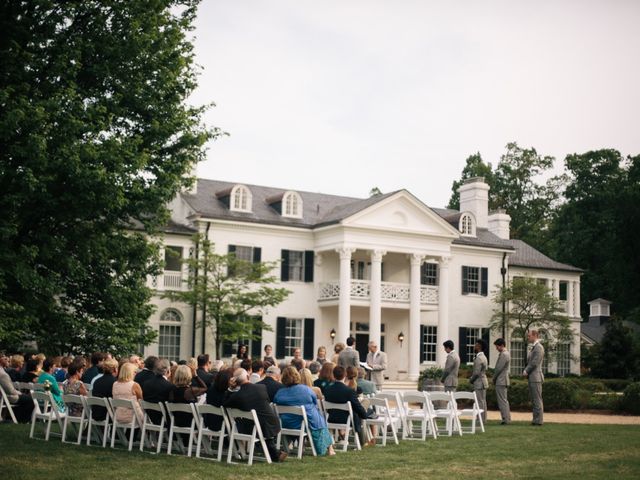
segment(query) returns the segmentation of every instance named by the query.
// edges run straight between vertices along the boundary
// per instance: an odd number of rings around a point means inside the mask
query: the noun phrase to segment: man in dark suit
[[[349,387],[344,383],[346,376],[346,369],[340,366],[336,366],[333,371],[335,382],[326,386],[324,390],[324,396],[326,401],[334,403],[351,403],[354,416],[354,428],[359,434],[361,430],[361,419],[367,418],[367,413],[358,399],[356,390]],[[346,423],[348,418],[348,413],[342,410],[330,410],[328,421],[331,423]]]
[[[113,384],[116,382],[118,374],[118,362],[114,359],[106,359],[102,364],[103,375],[94,382],[91,395],[95,397],[106,398],[112,398],[112,394]],[[105,407],[93,406],[92,408],[93,420],[102,421],[106,418],[107,413]]]
[[[108,356],[103,352],[94,352],[91,356],[91,362],[92,366],[85,371],[81,378],[83,383],[91,383],[94,377],[101,373],[101,365]]]
[[[170,372],[170,368],[169,361],[165,359],[161,359],[156,362],[156,366],[154,371],[155,375],[141,386],[143,394],[143,400],[149,402],[155,403],[168,401],[170,394],[173,390],[174,386],[168,379]],[[155,424],[160,424],[162,416],[157,412],[151,410],[148,412],[150,420]]]
[[[276,446],[275,440],[281,428],[279,419],[271,406],[265,385],[259,384],[252,384],[249,380],[249,375],[245,369],[239,368],[234,371],[234,375],[230,381],[230,389],[240,387],[235,391],[230,391],[229,397],[224,401],[224,408],[234,408],[248,412],[254,409],[256,412],[269,454],[272,460],[276,462],[281,462],[287,457],[287,453],[279,450]],[[238,424],[239,428],[242,433],[251,433],[253,427],[253,423],[247,424],[243,422]]]
[[[134,378],[135,382],[142,386],[145,382],[155,376],[154,371],[156,363],[159,359],[155,356],[148,356],[144,362],[144,368],[137,373]]]
[[[285,386],[280,382],[280,378],[281,372],[279,368],[275,366],[270,366],[267,370],[263,379],[255,384],[260,384],[265,386],[270,400],[272,402],[278,390]]]
[[[210,387],[213,382],[215,378],[214,374],[210,373],[210,368],[211,364],[209,354],[201,354],[197,358],[198,367],[196,373],[199,378],[203,380],[207,387]]]

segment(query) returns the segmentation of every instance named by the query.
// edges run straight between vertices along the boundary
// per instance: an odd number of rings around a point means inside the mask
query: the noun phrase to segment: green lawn
[[[48,442],[29,439],[27,425],[0,424],[0,478],[8,480],[42,478],[48,480],[98,478],[105,480],[127,479],[138,480],[224,479],[261,478],[265,480],[327,478],[339,480],[348,479],[396,478],[400,479],[435,478],[556,478],[607,479],[640,478],[640,427],[632,426],[547,424],[537,428],[521,422],[504,427],[490,422],[486,433],[453,438],[441,437],[436,440],[402,442],[397,446],[369,448],[328,458],[289,459],[283,464],[229,465],[191,458],[143,453],[64,444],[56,437]]]

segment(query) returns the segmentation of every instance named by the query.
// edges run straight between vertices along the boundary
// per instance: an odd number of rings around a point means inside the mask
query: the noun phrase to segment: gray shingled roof
[[[552,270],[579,272],[583,272],[582,269],[555,261],[540,252],[523,241],[515,239],[505,240],[514,247],[516,251],[509,259],[509,264],[515,266]]]

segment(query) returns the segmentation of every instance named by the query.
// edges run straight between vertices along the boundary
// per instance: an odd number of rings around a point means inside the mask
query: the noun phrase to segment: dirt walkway
[[[561,423],[584,424],[609,424],[632,425],[640,425],[640,416],[631,416],[615,415],[592,413],[550,413],[544,412],[544,419],[545,423]],[[511,412],[512,421],[531,421],[532,416],[531,412]],[[488,420],[500,420],[500,415],[498,411],[488,411]]]

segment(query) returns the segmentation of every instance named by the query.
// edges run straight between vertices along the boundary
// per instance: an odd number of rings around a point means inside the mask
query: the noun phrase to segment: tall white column
[[[580,282],[575,280],[574,285],[574,317],[581,317],[580,302]]]
[[[420,360],[419,356],[420,350],[420,292],[421,288],[420,279],[420,268],[425,256],[418,254],[410,254],[410,308],[408,341],[409,347],[409,365],[408,372],[410,380],[417,380],[419,374]]]
[[[375,342],[380,347],[381,333],[381,294],[382,268],[381,270],[382,258],[387,252],[380,250],[372,250],[371,255],[370,302],[369,333],[369,340]]]
[[[568,283],[567,281],[567,313],[569,317],[570,318],[574,317],[574,295],[573,282],[569,281]]]
[[[340,279],[339,302],[339,313],[337,337],[337,342],[345,342],[350,333],[350,306],[351,284],[351,255],[354,249],[348,248],[341,248],[336,250],[339,254],[340,258]]]
[[[446,353],[442,345],[447,340],[451,339],[450,335],[449,318],[449,267],[450,257],[441,257],[439,264],[439,277],[438,306],[439,307],[438,314],[437,344],[436,348],[437,356],[437,364],[443,368],[446,360]]]

